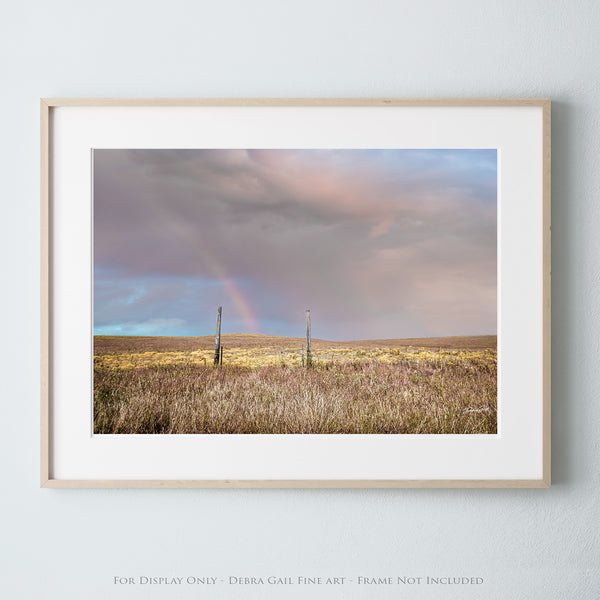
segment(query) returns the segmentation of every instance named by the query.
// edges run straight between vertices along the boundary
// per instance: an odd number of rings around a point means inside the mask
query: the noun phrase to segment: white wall
[[[4,292],[0,298],[2,313],[0,435],[2,466],[0,549],[0,593],[7,598],[378,598],[595,599],[600,597],[599,350],[600,165],[600,4],[594,1],[526,0],[455,0],[371,1],[296,0],[211,1],[33,0],[3,4],[0,27],[2,222],[1,249]],[[188,96],[505,97],[550,96],[553,100],[553,487],[548,490],[179,490],[41,490],[38,486],[38,154],[38,103],[41,96]],[[112,584],[114,575],[182,575],[464,575],[485,577],[483,586],[342,588],[250,587],[221,586],[213,589],[169,586],[118,587]]]

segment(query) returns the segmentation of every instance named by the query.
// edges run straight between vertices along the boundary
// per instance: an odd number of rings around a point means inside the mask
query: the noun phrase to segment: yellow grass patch
[[[364,349],[332,347],[320,349],[312,353],[312,363],[356,363],[376,361],[387,364],[401,364],[407,361],[415,363],[470,361],[486,363],[495,365],[497,360],[496,351],[491,349],[479,350],[446,350],[383,348]],[[146,368],[150,366],[185,365],[209,366],[213,364],[214,352],[210,350],[192,350],[194,351],[146,352],[95,355],[93,364],[98,368],[119,369]],[[223,366],[246,367],[252,369],[270,366],[300,367],[302,362],[300,349],[265,346],[250,348],[226,348],[223,353]]]

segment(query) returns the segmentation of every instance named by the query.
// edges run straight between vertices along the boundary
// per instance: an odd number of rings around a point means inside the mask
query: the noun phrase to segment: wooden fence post
[[[223,362],[223,354],[224,348],[221,344],[220,349],[219,362],[219,366],[222,366]]]
[[[219,306],[217,311],[216,330],[215,344],[214,361],[214,366],[218,366],[220,361],[220,346],[221,328],[221,324],[222,308],[223,307]]]
[[[311,365],[312,360],[311,351],[311,322],[310,309],[306,309],[306,338],[307,346],[306,363],[307,367]]]

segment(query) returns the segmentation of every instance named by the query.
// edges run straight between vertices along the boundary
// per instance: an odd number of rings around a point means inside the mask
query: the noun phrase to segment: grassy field
[[[247,335],[222,335],[223,367],[213,368],[214,337],[128,337],[94,336],[94,433],[190,434],[299,433],[323,434],[358,433],[458,433],[497,433],[497,369],[496,336],[488,336],[335,342],[314,339],[311,369],[303,368],[301,350],[304,339]]]

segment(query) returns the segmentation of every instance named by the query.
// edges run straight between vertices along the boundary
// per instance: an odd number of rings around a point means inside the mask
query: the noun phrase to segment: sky
[[[491,334],[497,333],[497,153],[495,149],[457,150],[200,150],[156,149],[144,150],[102,149],[93,151],[94,255],[94,333],[101,335],[214,335],[217,306],[223,306],[222,332],[302,337],[305,333],[305,309],[311,309],[312,337],[329,340],[347,340]]]

